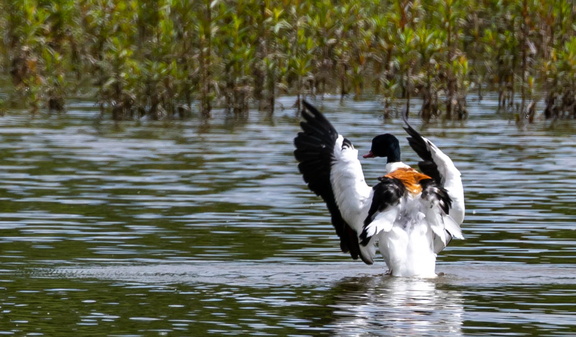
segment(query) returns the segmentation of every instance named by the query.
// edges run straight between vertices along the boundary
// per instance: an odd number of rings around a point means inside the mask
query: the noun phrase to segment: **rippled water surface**
[[[208,121],[99,123],[91,105],[79,102],[65,115],[35,117],[14,113],[0,118],[0,335],[33,336],[195,336],[215,335],[296,336],[487,336],[576,336],[576,188],[576,127],[573,122],[553,123],[543,121],[522,128],[496,112],[492,101],[470,102],[470,119],[464,122],[424,125],[414,120],[414,126],[451,156],[462,172],[466,192],[467,212],[463,229],[466,241],[454,241],[439,257],[437,271],[444,274],[433,280],[385,277],[383,261],[369,267],[341,253],[324,204],[305,188],[292,155],[292,140],[300,126],[293,110],[285,110],[268,119],[254,112],[246,122],[218,116]],[[404,140],[400,120],[382,123],[376,102],[349,102],[344,105],[329,99],[321,106],[338,130],[352,140],[361,153],[368,150],[371,137],[384,131],[402,136],[405,163],[418,161]],[[380,159],[363,161],[366,178],[375,182],[385,167]]]

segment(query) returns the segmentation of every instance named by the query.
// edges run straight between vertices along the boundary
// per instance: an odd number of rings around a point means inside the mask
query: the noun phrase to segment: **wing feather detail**
[[[455,166],[452,160],[435,145],[429,140],[423,137],[414,129],[410,125],[407,120],[405,114],[403,117],[406,127],[404,128],[410,137],[407,137],[409,144],[422,160],[418,164],[421,171],[432,178],[438,186],[446,190],[451,200],[447,213],[459,224],[463,223],[465,209],[464,200],[464,194],[460,171]]]
[[[358,241],[357,230],[351,227],[343,217],[337,201],[332,183],[334,166],[341,159],[336,157],[341,152],[343,147],[353,147],[348,140],[344,141],[329,121],[314,106],[303,100],[304,108],[302,112],[303,120],[300,124],[303,131],[298,134],[294,141],[296,149],[293,154],[299,163],[298,167],[303,176],[304,180],[308,185],[309,189],[319,196],[324,200],[331,215],[331,220],[336,232],[340,239],[341,250],[350,254],[353,259],[360,257],[367,264],[372,264],[372,258],[362,251]]]
[[[377,236],[381,231],[389,232],[392,228],[399,214],[400,207],[395,207],[400,203],[402,198],[406,192],[406,187],[400,180],[393,178],[385,177],[381,177],[379,183],[373,187],[374,191],[370,208],[367,216],[364,222],[364,226],[360,236],[361,245],[366,246],[370,243],[372,237]]]
[[[452,204],[452,200],[447,190],[440,186],[432,179],[426,179],[419,181],[422,187],[421,200],[424,206],[423,209],[427,220],[434,234],[434,250],[436,254],[444,249],[450,242],[452,238],[464,239],[459,224],[449,214]]]

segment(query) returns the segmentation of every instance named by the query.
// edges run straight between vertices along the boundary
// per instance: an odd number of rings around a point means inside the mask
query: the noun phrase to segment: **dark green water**
[[[351,260],[340,251],[323,203],[305,188],[292,155],[292,139],[298,131],[298,120],[291,110],[281,111],[271,120],[254,113],[246,123],[218,117],[205,123],[196,120],[170,124],[159,122],[97,123],[92,105],[79,102],[65,115],[35,118],[22,114],[9,114],[0,119],[0,335],[29,336],[203,336],[207,335],[306,336],[545,336],[576,335],[576,191],[576,125],[572,122],[553,124],[543,121],[521,128],[497,114],[490,100],[470,103],[471,118],[463,123],[414,125],[452,157],[463,174],[467,203],[467,217],[462,227],[467,240],[454,242],[440,255],[437,270],[445,274],[433,280],[384,277],[384,262],[369,266]],[[328,100],[323,108],[340,132],[350,138],[361,152],[368,149],[371,137],[384,131],[403,136],[400,120],[384,125],[375,112],[378,102],[351,102],[344,106]],[[377,178],[384,171],[384,163],[375,159],[363,161],[366,179]],[[404,162],[415,163],[417,159],[403,140]]]

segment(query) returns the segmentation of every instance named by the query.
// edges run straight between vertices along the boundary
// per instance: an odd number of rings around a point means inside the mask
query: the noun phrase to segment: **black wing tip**
[[[306,100],[302,100],[303,105],[303,109],[301,110],[301,114],[304,119],[300,124],[302,128],[306,131],[304,126],[307,124],[322,128],[332,133],[336,133],[335,129],[325,116],[313,105]]]
[[[301,113],[304,118],[313,116],[315,118],[321,118],[322,114],[314,105],[307,101],[308,100],[302,99],[303,108],[301,112]]]
[[[318,111],[314,105],[313,105],[305,99],[303,99],[302,102],[305,108],[306,109],[307,109],[311,111]]]
[[[403,127],[406,132],[411,136],[418,139],[422,139],[422,136],[412,127],[408,121],[407,110],[408,109],[404,109],[402,113],[402,119],[405,124],[406,124],[406,127]]]
[[[409,139],[413,139],[419,141],[424,142],[423,138],[420,133],[413,128],[407,121],[405,121],[407,125],[408,126],[402,128],[407,132],[410,137],[407,138]]]
[[[406,123],[406,127],[403,127],[406,132],[408,133],[409,137],[405,138],[408,140],[410,146],[424,161],[428,161],[433,162],[432,154],[428,148],[429,144],[429,141],[424,139],[424,137],[410,125],[404,115],[403,116],[404,122]],[[427,175],[429,173],[423,172]]]

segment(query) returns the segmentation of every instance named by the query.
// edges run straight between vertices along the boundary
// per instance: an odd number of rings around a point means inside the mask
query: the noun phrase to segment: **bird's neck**
[[[407,165],[402,162],[398,161],[396,162],[388,162],[386,165],[386,172],[389,173],[394,171],[400,168],[409,168],[411,167]]]
[[[399,148],[397,148],[390,151],[389,150],[389,154],[387,157],[387,164],[391,163],[400,162],[401,162],[401,157]]]

